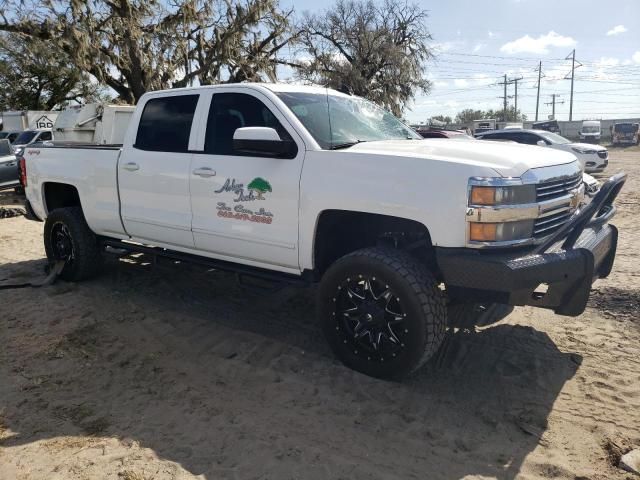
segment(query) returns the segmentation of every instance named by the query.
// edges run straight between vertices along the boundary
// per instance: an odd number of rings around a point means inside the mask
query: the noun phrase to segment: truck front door
[[[299,269],[298,252],[298,222],[299,184],[305,149],[303,142],[270,100],[258,92],[240,87],[236,90],[214,93],[211,100],[204,137],[204,154],[194,154],[190,179],[193,217],[192,226],[196,248],[219,258],[229,258],[251,264],[267,264],[284,269]],[[233,150],[233,137],[235,130],[242,127],[273,127],[282,139],[294,139],[298,150],[293,158],[275,158],[267,156],[241,155]]]
[[[189,146],[194,115],[199,98],[199,94],[164,94],[160,97],[151,98],[143,105],[135,138],[127,138],[118,166],[118,179],[122,218],[126,232],[136,240],[187,248],[193,248],[194,244],[191,229],[191,211],[189,187],[190,164],[192,155],[189,151]]]

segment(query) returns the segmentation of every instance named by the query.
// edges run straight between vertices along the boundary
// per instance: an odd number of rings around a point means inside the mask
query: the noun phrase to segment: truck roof
[[[259,89],[266,89],[275,93],[282,92],[302,92],[318,94],[326,94],[329,90],[332,95],[349,97],[350,95],[343,93],[333,89],[315,85],[305,85],[285,83],[245,82],[247,83],[235,83],[199,86],[151,91],[144,94],[173,93],[183,91],[193,91],[213,89],[222,89],[242,87],[249,87]]]

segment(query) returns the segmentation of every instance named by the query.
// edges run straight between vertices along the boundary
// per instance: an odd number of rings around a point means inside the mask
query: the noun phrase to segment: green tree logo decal
[[[247,189],[257,192],[257,199],[261,200],[265,200],[263,194],[267,192],[272,192],[272,187],[268,181],[260,177],[256,177],[248,184]]]

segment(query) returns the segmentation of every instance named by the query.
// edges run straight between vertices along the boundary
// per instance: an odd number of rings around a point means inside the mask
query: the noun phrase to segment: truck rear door
[[[227,257],[294,269],[299,269],[298,244],[299,183],[305,150],[303,141],[272,102],[260,92],[245,87],[215,91],[207,105],[206,128],[202,142],[203,153],[194,153],[190,179],[193,215],[192,225],[196,248],[219,257]],[[275,129],[282,140],[294,140],[298,150],[290,155],[294,158],[274,158],[267,155],[242,155],[233,149],[233,137],[236,130],[242,127],[267,127]]]
[[[194,244],[191,228],[191,210],[189,186],[191,157],[190,148],[192,125],[199,94],[181,92],[174,94],[165,92],[160,96],[151,96],[140,107],[133,124],[137,125],[137,131],[129,133],[118,166],[118,178],[123,224],[128,234],[136,240],[188,248],[193,248]]]

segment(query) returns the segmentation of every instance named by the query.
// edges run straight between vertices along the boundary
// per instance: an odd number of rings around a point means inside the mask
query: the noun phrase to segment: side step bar
[[[312,282],[311,276],[306,272],[299,276],[250,266],[196,255],[179,252],[163,248],[148,246],[110,239],[101,239],[100,241],[103,248],[110,247],[120,250],[125,250],[131,253],[141,253],[157,257],[163,257],[188,263],[199,264],[218,270],[236,273],[240,277],[252,277],[271,282],[276,283],[302,287],[309,286]]]

